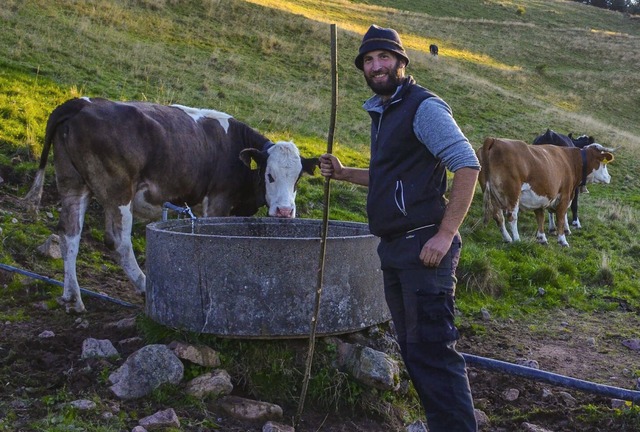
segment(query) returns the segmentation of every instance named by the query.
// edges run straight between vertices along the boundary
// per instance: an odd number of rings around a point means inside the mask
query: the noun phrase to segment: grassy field
[[[520,318],[563,307],[583,311],[640,308],[640,177],[640,24],[616,13],[564,0],[462,0],[458,1],[306,0],[3,0],[0,11],[0,168],[2,193],[20,198],[29,189],[42,146],[47,115],[61,102],[76,95],[181,104],[225,111],[275,140],[292,139],[305,155],[319,155],[326,148],[331,96],[329,23],[338,24],[339,89],[335,152],[347,165],[367,166],[369,118],[360,106],[370,93],[353,62],[361,37],[371,23],[398,29],[411,57],[410,74],[449,103],[460,126],[476,148],[490,135],[530,141],[549,127],[561,133],[590,134],[601,144],[615,148],[616,159],[609,167],[613,183],[590,187],[591,194],[581,196],[582,228],[569,237],[571,249],[560,248],[551,237],[549,246],[536,245],[533,214],[520,214],[522,243],[505,245],[495,225],[482,226],[480,189],[462,229],[465,246],[459,271],[459,307],[464,317],[477,316],[483,307],[499,318]],[[22,266],[60,280],[63,266],[59,261],[39,259],[34,252],[54,228],[58,207],[51,205],[29,224],[14,224],[15,215],[0,208],[0,262]],[[365,221],[363,188],[332,181],[331,219]],[[303,178],[298,195],[299,218],[321,218],[323,178]],[[81,249],[80,267],[118,269],[107,257]],[[144,258],[144,229],[137,230],[136,251]],[[430,43],[438,43],[441,53],[436,59],[427,52]],[[100,220],[92,224],[91,236],[102,238]],[[55,177],[50,169],[46,184],[52,189]],[[91,288],[90,279],[80,283]]]
[[[331,96],[329,22],[338,25],[339,95],[334,151],[349,165],[365,166],[368,159],[368,116],[360,108],[369,93],[352,61],[362,34],[372,22],[399,29],[411,56],[410,74],[450,103],[458,122],[476,148],[489,135],[529,140],[549,127],[560,132],[589,133],[604,145],[616,148],[616,160],[611,165],[612,185],[592,187],[582,201],[584,229],[571,237],[571,250],[533,245],[533,215],[521,214],[524,243],[503,246],[496,228],[481,226],[480,191],[464,227],[466,244],[461,271],[461,308],[474,311],[480,303],[520,313],[519,302],[533,283],[549,290],[552,304],[582,303],[594,306],[592,291],[602,291],[602,273],[611,273],[613,281],[605,290],[636,304],[639,286],[634,276],[639,267],[635,260],[624,259],[640,247],[637,240],[638,180],[640,137],[640,75],[633,72],[640,61],[639,25],[616,13],[564,1],[487,2],[461,1],[455,6],[436,1],[391,3],[382,1],[329,1],[321,3],[309,0],[213,1],[8,1],[0,14],[4,30],[0,36],[0,161],[25,181],[5,184],[6,191],[21,197],[27,189],[42,145],[45,121],[50,110],[69,97],[83,95],[183,104],[225,111],[275,139],[293,139],[307,155],[323,153],[329,124]],[[364,189],[333,182],[330,218],[364,221]],[[321,217],[322,178],[304,180],[299,194],[300,217]],[[428,44],[439,44],[440,57],[428,56]],[[3,260],[12,261],[6,249]]]

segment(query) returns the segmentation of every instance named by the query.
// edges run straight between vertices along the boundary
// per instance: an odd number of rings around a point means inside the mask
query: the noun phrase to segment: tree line
[[[631,14],[640,14],[640,0],[573,0],[585,4],[602,8],[621,12],[625,12]]]

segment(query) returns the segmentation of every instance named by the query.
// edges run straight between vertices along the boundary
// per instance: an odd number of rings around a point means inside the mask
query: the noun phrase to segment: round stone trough
[[[322,221],[310,219],[221,217],[214,218],[170,220],[148,224],[146,231],[146,314],[158,323],[175,328],[233,338],[299,338],[308,336],[315,303],[320,256]],[[367,224],[331,220],[328,224],[321,301],[316,331],[318,336],[353,332],[391,319],[383,293],[381,269],[376,251],[379,240],[368,232]]]

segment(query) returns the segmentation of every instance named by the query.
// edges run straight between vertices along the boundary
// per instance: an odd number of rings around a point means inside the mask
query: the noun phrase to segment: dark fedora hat
[[[394,29],[380,27],[374,24],[368,30],[365,34],[359,49],[359,53],[355,60],[355,66],[363,71],[363,58],[366,53],[377,50],[386,50],[394,53],[404,59],[407,66],[409,63],[409,59],[402,45],[402,43],[398,34]]]

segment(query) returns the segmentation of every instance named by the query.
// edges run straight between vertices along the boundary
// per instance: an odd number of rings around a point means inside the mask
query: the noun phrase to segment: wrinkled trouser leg
[[[440,268],[384,269],[385,294],[396,330],[404,362],[425,410],[430,432],[475,432],[477,428],[473,406],[473,402],[464,359],[455,349],[458,332],[454,324],[454,313],[455,271],[459,250],[454,248],[452,261],[451,253],[443,262]]]

